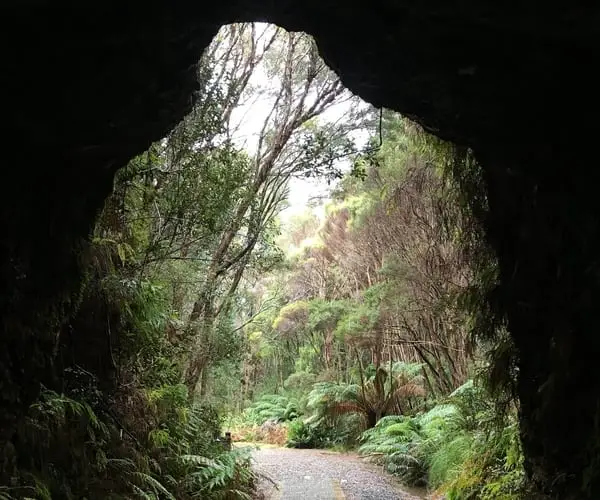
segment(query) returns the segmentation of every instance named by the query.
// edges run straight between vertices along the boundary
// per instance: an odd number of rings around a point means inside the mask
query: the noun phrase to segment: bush
[[[245,418],[252,423],[260,425],[269,420],[277,422],[285,422],[293,420],[300,416],[299,401],[295,398],[289,397],[282,395],[263,395],[247,409],[244,414]]]
[[[500,427],[493,413],[494,406],[479,389],[468,383],[452,394],[446,403],[437,405],[427,412],[413,417],[401,416],[386,417],[380,420],[375,427],[363,433],[359,452],[370,457],[385,466],[388,471],[396,475],[407,485],[436,487],[445,493],[449,499],[476,499],[489,500],[498,498],[509,499],[522,498],[524,485],[523,459],[517,427],[514,416],[507,416]]]
[[[184,392],[177,386],[164,386],[146,393],[139,391],[130,393],[126,414],[119,415],[116,410],[103,409],[45,388],[19,427],[18,469],[10,490],[0,490],[0,498],[11,500],[15,498],[124,498],[157,498],[186,500],[194,498],[251,498],[256,479],[250,465],[250,454],[245,450],[226,451],[214,438],[219,432],[219,419],[212,407],[205,405],[188,407]]]
[[[512,422],[503,428],[477,434],[472,450],[456,477],[445,486],[449,500],[470,499],[492,500],[496,499],[511,500],[516,500],[524,497],[526,484],[523,466],[523,456],[516,422]]]
[[[309,391],[312,386],[316,381],[316,375],[312,373],[304,371],[300,371],[291,374],[285,381],[284,384],[285,389],[289,391],[304,392]]]
[[[321,448],[327,439],[326,433],[318,426],[307,424],[303,420],[299,419],[290,423],[288,430],[288,435],[287,446],[294,448]]]
[[[311,418],[304,420],[298,419],[291,422],[288,428],[288,439],[287,446],[297,448],[323,448],[336,447],[340,446],[345,447],[352,446],[356,441],[360,433],[362,423],[359,416],[355,415],[344,415],[334,423],[328,421],[323,419],[315,419]]]
[[[387,471],[398,476],[406,485],[422,486],[427,484],[427,468],[426,463],[422,456],[421,448],[424,437],[417,419],[403,416],[389,416],[381,419],[374,428],[367,430],[362,436],[363,445],[359,449],[360,453],[368,456],[385,467]]]

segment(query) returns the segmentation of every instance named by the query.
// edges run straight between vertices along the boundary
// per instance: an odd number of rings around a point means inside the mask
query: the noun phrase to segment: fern
[[[251,421],[259,425],[269,420],[273,420],[279,422],[284,422],[293,420],[301,415],[299,401],[295,398],[282,395],[264,395],[246,409],[246,417]]]
[[[468,498],[519,498],[524,484],[522,456],[516,423],[506,422],[502,428],[489,426],[494,420],[490,413],[493,406],[487,401],[483,392],[471,383],[467,383],[455,391],[447,398],[447,402],[435,406],[427,412],[412,417],[404,416],[392,416],[381,419],[375,427],[363,433],[359,452],[377,461],[408,484],[425,485],[447,491],[449,499]]]
[[[200,496],[204,498],[218,498],[225,495],[236,498],[251,498],[251,488],[255,481],[255,474],[249,466],[249,454],[244,450],[237,450],[222,454],[219,458],[210,459],[201,456],[187,455],[179,457],[188,470],[183,479],[186,491],[195,491],[199,492],[193,497]]]
[[[417,420],[409,417],[391,416],[380,420],[375,427],[365,432],[362,437],[363,445],[358,449],[361,454],[369,456],[376,461],[384,465],[388,471],[400,477],[405,483],[413,485],[423,485],[426,480],[426,465],[419,448],[423,440]]]
[[[148,436],[148,440],[154,447],[159,448],[164,448],[168,446],[171,442],[171,437],[168,431],[164,429],[154,429],[150,431]]]
[[[402,405],[412,398],[424,396],[422,374],[422,364],[395,363],[389,372],[381,367],[373,368],[373,373],[361,384],[338,384],[325,382],[314,384],[313,389],[308,397],[307,407],[315,412],[318,418],[336,421],[340,416],[352,413],[361,416],[365,427],[373,426],[378,420],[387,415],[401,412]]]
[[[178,458],[185,464],[191,464],[197,466],[209,467],[213,467],[218,468],[219,466],[219,462],[213,459],[210,459],[206,457],[197,455],[183,455]]]
[[[132,474],[132,478],[138,481],[139,484],[149,489],[156,494],[162,494],[166,499],[171,500],[177,500],[175,496],[159,481],[151,475],[138,471],[137,471]],[[134,487],[135,490],[139,492],[140,488]]]
[[[464,433],[455,437],[451,440],[443,444],[438,450],[434,452],[429,460],[428,482],[433,487],[437,487],[452,480],[459,475],[465,462],[471,453],[474,439],[472,435]]]
[[[14,498],[10,493],[11,489],[7,487],[0,487],[0,500],[15,500],[15,496]]]

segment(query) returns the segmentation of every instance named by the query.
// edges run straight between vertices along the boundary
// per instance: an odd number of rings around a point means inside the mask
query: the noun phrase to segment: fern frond
[[[182,455],[178,458],[184,463],[190,463],[196,465],[210,467],[219,467],[220,465],[219,461],[202,456],[196,455]]]
[[[142,472],[133,472],[133,476],[142,484],[146,486],[151,488],[155,493],[160,493],[165,496],[169,500],[176,500],[172,493],[168,491],[162,483],[150,475]]]
[[[136,495],[143,500],[157,500],[157,496],[149,494],[138,486],[132,484],[131,487],[133,491]]]

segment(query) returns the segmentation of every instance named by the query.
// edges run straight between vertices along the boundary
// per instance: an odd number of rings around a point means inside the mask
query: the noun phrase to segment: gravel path
[[[269,478],[276,484],[276,488],[268,481],[264,481],[261,495],[270,500],[343,500],[416,500],[425,498],[414,492],[410,493],[395,483],[391,477],[384,475],[375,467],[371,466],[353,454],[341,454],[319,450],[304,450],[281,448],[262,448],[254,452],[255,470]]]

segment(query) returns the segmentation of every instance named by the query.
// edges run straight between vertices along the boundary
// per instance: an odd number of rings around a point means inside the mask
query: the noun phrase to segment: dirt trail
[[[355,454],[343,454],[319,450],[304,450],[270,447],[257,450],[253,454],[255,461],[255,470],[274,481],[275,486],[267,480],[263,481],[261,492],[264,498],[271,500],[343,500],[416,500],[426,498],[417,491],[411,491],[398,485],[390,476],[381,472],[378,468],[366,463]]]

